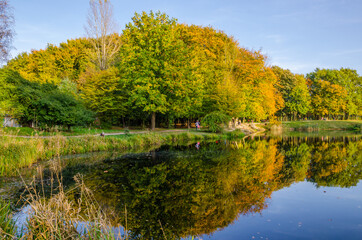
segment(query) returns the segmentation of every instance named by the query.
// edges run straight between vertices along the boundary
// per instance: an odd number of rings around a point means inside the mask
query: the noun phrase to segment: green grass
[[[79,154],[91,152],[123,150],[130,150],[140,148],[146,148],[152,146],[160,146],[163,144],[170,144],[178,142],[199,141],[214,139],[218,139],[234,137],[240,137],[244,136],[239,133],[233,136],[226,134],[222,135],[199,132],[194,133],[195,132],[189,132],[153,133],[139,134],[133,134],[109,136],[103,137],[90,135],[86,135],[79,137],[69,137],[58,135],[46,138],[30,138],[12,137],[6,136],[0,137],[0,149],[3,149],[0,153],[0,176],[12,176],[17,175],[17,171],[24,167],[30,166],[37,161],[70,154]]]
[[[316,120],[311,120],[309,121],[299,121],[283,122],[282,125],[283,129],[308,130],[358,130],[362,129],[362,121],[360,120],[336,120],[332,121]]]
[[[15,239],[16,232],[16,228],[15,223],[12,219],[12,212],[10,206],[10,204],[1,199],[0,200],[0,239],[5,239],[3,240],[10,239]]]

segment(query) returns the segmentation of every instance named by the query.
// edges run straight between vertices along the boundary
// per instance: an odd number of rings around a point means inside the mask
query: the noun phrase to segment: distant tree
[[[341,86],[337,84],[334,84],[330,82],[319,79],[315,79],[310,86],[310,90],[312,99],[311,101],[313,110],[313,112],[316,116],[321,117],[332,115],[336,117],[343,115],[346,109],[346,103],[347,91]]]
[[[93,47],[93,51],[91,51],[91,59],[100,70],[104,70],[111,66],[117,53],[120,48],[120,41],[119,36],[116,32],[116,24],[113,18],[112,6],[109,0],[89,0],[90,7],[88,16],[87,20],[87,24],[85,27],[86,33]]]
[[[12,12],[11,13],[11,8],[8,3],[8,0],[0,0],[0,62],[4,61],[8,59],[12,41],[15,33],[13,28],[14,22],[14,18]]]
[[[294,117],[295,118],[297,114],[303,115],[307,113],[309,109],[308,96],[308,90],[307,83],[303,76],[294,74],[288,69],[283,69],[277,66],[273,66],[272,69],[278,80],[276,86],[278,90],[282,96],[285,104],[283,108],[278,112],[278,115],[290,117]]]
[[[294,86],[288,94],[288,98],[286,102],[285,103],[285,107],[287,112],[292,114],[294,118],[295,121],[296,119],[296,115],[306,115],[311,109],[311,98],[310,96],[308,87],[306,83],[306,80],[303,75],[297,75],[296,73],[295,77],[296,81]]]
[[[338,113],[344,117],[357,116],[362,116],[362,77],[358,75],[356,70],[346,68],[336,69],[317,69],[313,72],[308,74],[307,76],[310,80],[311,88],[313,94],[315,88],[319,86],[318,80],[321,80],[329,83],[332,85],[338,85],[341,89],[335,90],[339,93],[343,90],[348,94],[343,94],[344,98],[343,101],[345,106],[342,112]],[[330,107],[338,108],[338,106],[332,106]],[[340,98],[339,102],[343,100],[341,99]]]

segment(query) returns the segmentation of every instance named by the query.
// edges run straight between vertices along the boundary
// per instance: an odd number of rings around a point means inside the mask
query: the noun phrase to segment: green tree
[[[283,69],[277,66],[273,66],[272,69],[274,73],[278,78],[278,82],[276,86],[278,90],[281,94],[283,98],[284,102],[284,108],[280,109],[278,113],[280,115],[289,117],[293,117],[295,121],[297,115],[305,115],[311,110],[310,101],[311,101],[308,87],[307,82],[303,75],[294,74],[288,69]]]
[[[286,106],[288,112],[292,113],[295,120],[297,114],[301,115],[305,115],[310,111],[311,107],[311,101],[308,87],[306,83],[306,81],[303,75],[295,75],[296,81],[296,83],[294,87],[290,90],[288,101],[285,102],[285,108]]]
[[[0,69],[0,113],[2,116],[9,115],[16,118],[20,118],[27,114],[29,110],[29,105],[33,100],[38,98],[39,94],[38,85],[29,82],[22,78],[19,73],[13,71],[7,68]]]
[[[76,100],[74,96],[70,94],[61,92],[56,89],[55,90],[47,93],[43,93],[41,98],[34,102],[31,106],[34,110],[34,113],[41,127],[48,129],[55,126],[62,126],[67,127],[69,131],[71,126],[79,126],[89,124],[94,120],[94,116],[92,112],[86,109],[80,102]]]
[[[224,127],[229,120],[230,122],[230,117],[220,112],[214,112],[207,114],[202,120],[203,124],[206,125],[211,132],[222,132]]]
[[[315,79],[312,83],[310,87],[311,97],[312,99],[311,104],[312,102],[313,113],[317,116],[328,116],[332,114],[335,118],[339,115],[343,115],[346,108],[346,99],[347,93],[344,88],[337,84],[330,83],[330,82],[319,79]]]
[[[362,116],[362,78],[358,75],[356,70],[346,68],[336,69],[321,69],[317,68],[314,72],[308,74],[307,77],[310,81],[312,95],[317,92],[316,88],[320,87],[319,80],[330,83],[331,86],[333,86],[334,90],[338,96],[343,98],[328,104],[334,109],[329,112],[341,115],[345,118],[352,116]],[[343,106],[341,110],[342,104]]]
[[[107,121],[114,117],[123,117],[126,115],[128,107],[127,96],[128,92],[120,80],[119,74],[119,70],[115,67],[111,67],[106,70],[98,71],[90,69],[85,73],[87,81],[80,88],[81,92],[80,94],[86,105],[92,110],[98,113],[102,120]]]
[[[132,106],[145,112],[151,114],[151,127],[154,131],[156,124],[156,114],[160,113],[163,114],[186,115],[194,102],[196,88],[198,87],[193,80],[192,70],[188,60],[189,53],[186,46],[179,36],[179,31],[177,31],[175,19],[170,19],[166,14],[158,12],[154,14],[152,11],[148,14],[144,12],[141,14],[136,13],[132,22],[126,25],[126,29],[123,32],[123,44],[121,49],[120,66],[121,74],[129,91],[129,101]]]
[[[86,109],[74,93],[50,83],[42,84],[28,81],[20,76],[20,74],[9,69],[5,68],[0,70],[0,104],[1,114],[3,115],[7,114],[18,119],[21,124],[30,126],[34,122],[45,128],[53,127],[55,125],[68,127],[87,124],[93,121],[93,113]]]

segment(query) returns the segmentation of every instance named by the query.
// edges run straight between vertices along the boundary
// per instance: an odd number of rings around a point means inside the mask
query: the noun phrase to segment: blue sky
[[[346,67],[354,69],[362,76],[362,0],[222,0],[154,0],[111,0],[114,7],[114,16],[119,25],[119,33],[123,30],[126,23],[130,22],[135,12],[149,11],[151,10],[164,12],[171,17],[177,18],[178,22],[206,26],[211,26],[235,38],[243,48],[261,50],[268,58],[268,64],[290,69],[294,73],[310,73],[316,68],[335,68]],[[89,4],[88,0],[8,0],[13,7],[16,23],[15,27],[16,35],[13,44],[15,48],[12,52],[13,57],[22,52],[28,52],[32,49],[45,49],[48,43],[58,44],[67,40],[85,36],[84,27],[86,20]]]

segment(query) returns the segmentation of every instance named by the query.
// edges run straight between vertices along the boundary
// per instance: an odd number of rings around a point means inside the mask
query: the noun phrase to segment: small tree
[[[214,112],[207,114],[202,120],[202,124],[205,125],[207,125],[209,130],[212,132],[222,132],[224,127],[228,121],[230,121],[231,118],[227,115],[221,112]]]

